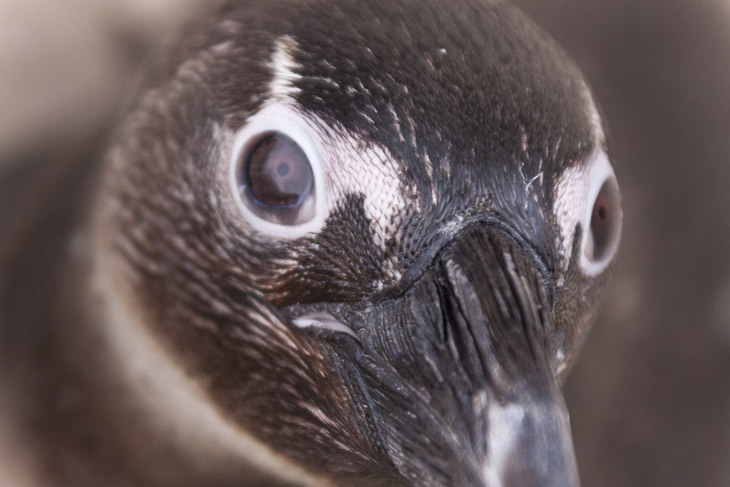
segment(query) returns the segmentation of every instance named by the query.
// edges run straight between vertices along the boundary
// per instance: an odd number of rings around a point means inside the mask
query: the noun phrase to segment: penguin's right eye
[[[230,163],[230,187],[239,210],[250,227],[259,233],[278,238],[297,238],[320,229],[326,218],[324,187],[324,169],[317,140],[311,135],[317,133],[312,123],[290,108],[282,105],[270,105],[251,117],[235,137]]]
[[[242,198],[251,211],[262,218],[276,223],[292,225],[308,221],[313,215],[314,207],[311,203],[314,193],[314,179],[312,169],[306,154],[296,142],[281,132],[270,132],[262,135],[249,146],[244,152],[241,168]]]

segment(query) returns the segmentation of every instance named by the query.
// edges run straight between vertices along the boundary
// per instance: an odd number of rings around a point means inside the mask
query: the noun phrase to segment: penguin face
[[[348,485],[576,485],[577,471],[558,376],[574,356],[617,248],[621,219],[620,200],[597,110],[582,77],[550,39],[512,7],[485,1],[232,2],[199,22],[154,68],[107,158],[95,221],[97,268],[110,281],[105,299],[125,303],[130,315],[201,390],[233,431],[253,436],[261,445],[312,473]]]

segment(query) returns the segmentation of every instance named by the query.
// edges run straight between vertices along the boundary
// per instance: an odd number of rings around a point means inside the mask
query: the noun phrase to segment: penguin
[[[621,201],[599,110],[579,70],[550,38],[512,5],[493,0],[339,0],[231,0],[198,17],[151,64],[108,143],[98,136],[90,153],[6,172],[1,182],[5,213],[0,222],[0,317],[3,397],[0,449],[14,459],[16,485],[257,486],[578,486],[579,480],[568,415],[560,384],[580,348],[615,257],[621,230]]]

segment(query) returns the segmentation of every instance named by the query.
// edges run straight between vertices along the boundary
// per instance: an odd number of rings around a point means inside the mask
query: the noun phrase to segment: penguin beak
[[[383,298],[350,317],[363,348],[353,357],[382,443],[398,471],[414,485],[443,486],[569,487],[579,485],[568,415],[556,375],[556,337],[548,280],[538,257],[501,227],[477,224],[463,230],[450,243],[442,247],[400,295]]]

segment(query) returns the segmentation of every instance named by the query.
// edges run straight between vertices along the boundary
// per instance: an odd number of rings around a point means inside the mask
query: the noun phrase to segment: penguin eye
[[[318,230],[324,224],[326,209],[323,188],[324,170],[317,144],[311,134],[317,133],[309,121],[289,107],[280,105],[270,105],[249,118],[246,125],[235,135],[230,165],[230,186],[236,203],[243,217],[254,230],[278,238],[296,238]]]
[[[614,179],[608,179],[602,186],[593,204],[588,234],[588,240],[585,249],[586,257],[593,261],[600,261],[605,259],[612,251],[617,241],[619,230],[620,203],[617,188]]]
[[[280,132],[273,132],[262,135],[246,152],[242,167],[243,196],[251,211],[264,219],[285,224],[297,224],[312,218],[313,206],[307,204],[307,199],[313,195],[313,173],[308,158],[300,146],[292,139]]]
[[[622,216],[620,196],[615,176],[606,156],[597,158],[589,172],[589,185],[587,195],[587,211],[583,225],[584,232],[582,244],[581,264],[585,272],[590,275],[595,275],[602,271],[612,259],[617,249],[620,233]]]

